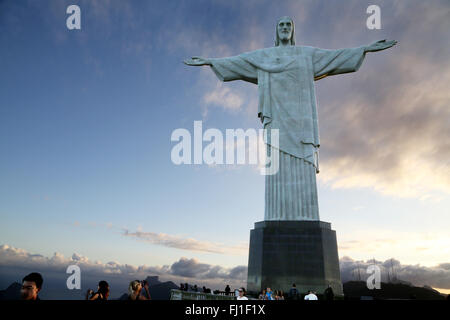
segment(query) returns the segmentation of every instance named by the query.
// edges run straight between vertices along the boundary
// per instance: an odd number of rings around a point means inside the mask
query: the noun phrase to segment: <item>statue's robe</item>
[[[276,175],[266,175],[265,210],[265,220],[319,220],[316,179],[318,171],[318,149],[320,145],[314,81],[328,76],[357,71],[365,58],[364,47],[346,49],[328,50],[305,46],[283,46],[255,50],[232,57],[211,59],[211,67],[219,79],[223,81],[244,80],[258,85],[259,98],[258,115],[265,129],[279,129],[279,145],[273,144],[269,138],[266,142],[269,146],[270,152],[279,152],[279,170]]]

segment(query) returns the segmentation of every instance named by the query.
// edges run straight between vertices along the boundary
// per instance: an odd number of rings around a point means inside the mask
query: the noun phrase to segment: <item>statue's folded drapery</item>
[[[269,139],[265,142],[270,144],[280,152],[280,164],[284,156],[285,165],[294,161],[286,160],[288,156],[302,160],[294,165],[303,166],[299,172],[305,172],[305,175],[297,175],[297,180],[308,179],[308,187],[301,181],[296,181],[287,178],[291,172],[279,172],[271,178],[266,177],[266,220],[318,220],[317,193],[315,173],[311,179],[309,172],[312,165],[318,173],[318,158],[317,154],[320,144],[314,82],[327,76],[357,71],[365,56],[364,47],[345,49],[329,50],[303,46],[281,46],[257,50],[226,58],[211,59],[211,66],[218,78],[223,81],[244,80],[258,85],[259,98],[258,113],[265,129],[279,129],[279,145],[273,145]],[[289,165],[280,166],[280,171],[293,170]],[[312,214],[308,208],[302,211],[301,207],[316,207]],[[273,196],[278,197],[276,201]]]

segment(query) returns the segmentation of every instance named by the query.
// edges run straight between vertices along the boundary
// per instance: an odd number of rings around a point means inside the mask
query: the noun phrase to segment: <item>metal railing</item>
[[[226,295],[225,292],[219,292],[218,294],[187,291],[183,291],[178,289],[172,289],[170,292],[170,300],[234,300],[237,298],[233,295]]]

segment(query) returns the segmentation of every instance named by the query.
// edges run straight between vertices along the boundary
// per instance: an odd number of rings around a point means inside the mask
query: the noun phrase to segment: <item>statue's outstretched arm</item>
[[[388,41],[385,39],[384,40],[380,40],[373,43],[365,47],[365,52],[374,52],[384,50],[389,48],[397,44],[398,43],[396,40],[392,40]]]
[[[252,83],[257,84],[257,70],[255,66],[250,63],[244,54],[240,55],[222,58],[204,58],[195,56],[191,58],[184,61],[185,64],[191,66],[203,66],[205,65],[210,66],[220,81],[225,81],[244,80]]]
[[[186,65],[193,66],[199,66],[208,65],[212,65],[212,63],[207,59],[200,57],[195,56],[189,59],[184,60],[184,62]]]

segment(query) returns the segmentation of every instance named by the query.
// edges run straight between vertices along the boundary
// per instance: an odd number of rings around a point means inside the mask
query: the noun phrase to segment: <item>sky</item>
[[[203,129],[262,128],[257,115],[257,86],[239,81],[221,83],[208,67],[188,67],[181,62],[190,56],[225,57],[274,45],[276,19],[289,14],[295,22],[296,44],[332,49],[356,47],[382,39],[396,39],[399,45],[383,52],[369,53],[358,72],[331,77],[316,82],[321,144],[318,186],[320,218],[336,229],[341,267],[375,259],[382,264],[395,258],[400,276],[414,283],[450,290],[450,128],[449,1],[418,1],[187,1],[13,1],[0,1],[0,246],[1,287],[20,279],[13,268],[40,268],[52,274],[72,263],[84,264],[86,268],[131,277],[137,272],[158,274],[162,278],[221,286],[234,281],[238,287],[246,277],[249,234],[255,223],[264,219],[264,178],[254,165],[175,165],[169,156],[175,143],[170,140],[172,132],[181,127],[193,132],[194,121],[203,121]],[[66,8],[73,3],[81,7],[81,30],[68,30]],[[381,30],[368,30],[366,8],[373,3],[381,8]]]

